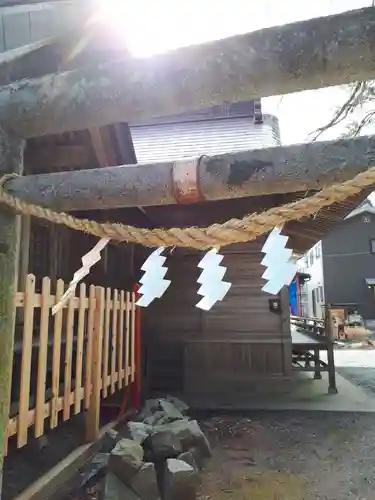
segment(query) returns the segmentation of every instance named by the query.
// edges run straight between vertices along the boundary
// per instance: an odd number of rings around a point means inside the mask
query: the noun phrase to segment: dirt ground
[[[316,412],[260,412],[245,417],[237,415],[224,415],[201,419],[202,428],[207,434],[213,449],[213,457],[207,465],[202,477],[203,482],[199,500],[375,500],[375,414]],[[88,492],[70,496],[68,500],[92,500],[98,497],[93,488]]]
[[[203,477],[202,500],[355,500],[375,500],[375,477],[374,473],[375,453],[375,415],[319,412],[300,413],[294,412],[263,413],[250,417],[226,416],[211,418],[202,422],[202,426],[206,432],[214,449],[214,455]]]
[[[2,500],[12,500],[25,489],[49,470],[70,453],[78,446],[84,443],[84,420],[82,414],[62,424],[56,429],[48,433],[49,446],[42,450],[38,448],[30,433],[30,440],[29,445],[17,450],[14,440],[10,443],[8,456],[5,460],[4,465]]]

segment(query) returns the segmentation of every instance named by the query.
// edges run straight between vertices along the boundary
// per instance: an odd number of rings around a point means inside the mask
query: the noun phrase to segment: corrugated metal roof
[[[197,110],[183,113],[160,117],[152,119],[148,119],[147,121],[133,124],[134,125],[150,125],[154,124],[182,122],[222,118],[235,117],[254,117],[257,111],[261,113],[261,102],[259,98],[258,100],[243,101],[235,103],[227,103]]]
[[[255,124],[252,117],[232,117],[216,119],[210,119],[182,122],[136,126],[130,127],[138,163],[157,161],[174,160],[185,157],[191,157],[203,155],[213,155],[275,146],[280,144],[278,120],[270,115],[265,115],[263,123]]]

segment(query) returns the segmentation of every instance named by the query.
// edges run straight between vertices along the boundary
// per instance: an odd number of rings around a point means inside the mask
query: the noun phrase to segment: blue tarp
[[[289,286],[289,302],[291,315],[297,315],[299,314],[298,309],[298,298],[297,283],[295,278]]]

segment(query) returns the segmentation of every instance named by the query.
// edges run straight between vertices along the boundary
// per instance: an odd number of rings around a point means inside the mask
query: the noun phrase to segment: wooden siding
[[[157,300],[146,309],[142,318],[142,327],[147,348],[149,384],[151,390],[160,391],[172,390],[165,381],[173,378],[177,383],[173,389],[185,394],[210,393],[233,390],[237,387],[249,388],[262,381],[261,385],[278,380],[283,381],[289,377],[291,370],[291,341],[289,325],[289,307],[286,289],[280,294],[282,305],[282,315],[269,311],[269,301],[272,297],[260,290],[264,282],[261,277],[265,269],[260,264],[262,256],[260,251],[264,238],[250,244],[232,247],[223,252],[225,257],[223,264],[228,268],[225,278],[233,284],[227,296],[208,313],[194,307],[199,300],[197,279],[200,271],[197,264],[202,255],[175,250],[168,258],[168,269],[167,278],[172,280],[171,286],[161,300]],[[164,351],[169,353],[161,363]]]

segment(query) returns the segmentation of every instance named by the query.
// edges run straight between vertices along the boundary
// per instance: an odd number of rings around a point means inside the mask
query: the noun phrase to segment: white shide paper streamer
[[[227,268],[219,265],[223,258],[215,248],[206,253],[197,266],[203,270],[197,281],[201,286],[197,293],[203,297],[196,305],[196,307],[207,311],[211,309],[215,303],[222,300],[228,292],[231,286],[231,283],[222,281]]]
[[[82,266],[79,270],[75,272],[73,278],[68,287],[68,288],[61,298],[59,302],[52,308],[52,315],[54,315],[63,308],[70,298],[75,292],[77,285],[83,278],[89,274],[91,267],[101,260],[101,251],[106,247],[110,240],[109,238],[102,238],[89,252],[82,257]]]
[[[292,260],[292,249],[285,248],[289,238],[287,236],[281,235],[282,228],[274,228],[268,237],[261,251],[266,254],[260,263],[267,268],[261,277],[268,281],[263,287],[262,290],[270,294],[275,295],[279,293],[283,286],[290,285],[297,271],[297,263]]]
[[[171,284],[171,280],[165,280],[164,278],[167,272],[167,267],[163,267],[164,262],[166,261],[166,257],[161,255],[165,247],[161,247],[152,252],[151,254],[144,263],[141,269],[145,272],[140,281],[142,285],[138,291],[138,293],[142,295],[136,303],[137,306],[146,307],[156,298],[160,298]]]

